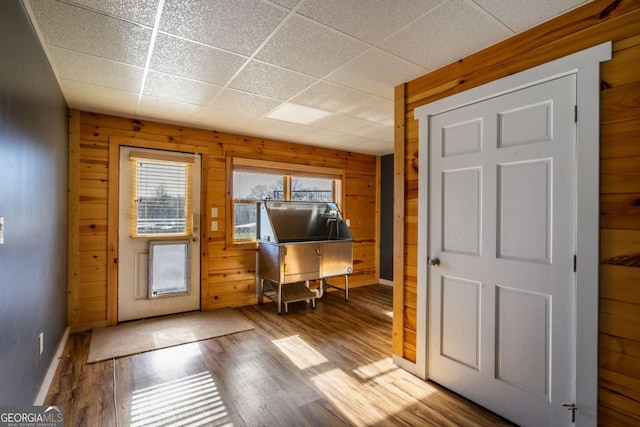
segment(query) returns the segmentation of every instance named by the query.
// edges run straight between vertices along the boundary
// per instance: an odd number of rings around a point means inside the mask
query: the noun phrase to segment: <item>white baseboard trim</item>
[[[389,286],[393,286],[394,284],[392,280],[383,279],[379,279],[379,284]]]
[[[49,366],[48,370],[44,378],[38,394],[34,402],[35,406],[43,405],[58,366],[68,339],[70,334],[70,327],[67,326]]]

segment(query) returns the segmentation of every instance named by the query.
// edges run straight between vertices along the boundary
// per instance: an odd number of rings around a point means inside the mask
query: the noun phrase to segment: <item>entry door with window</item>
[[[576,102],[576,76],[568,76],[430,117],[429,130],[429,297],[429,378],[521,425],[542,426],[571,426],[571,412],[562,406],[575,402],[575,338],[576,295],[574,265],[576,223],[575,140],[574,106]]]
[[[118,291],[118,321],[122,321],[196,310],[200,308],[200,155],[178,153],[122,147],[120,151],[119,204]]]

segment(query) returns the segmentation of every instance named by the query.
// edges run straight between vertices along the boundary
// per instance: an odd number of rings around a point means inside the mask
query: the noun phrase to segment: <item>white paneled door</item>
[[[522,425],[549,426],[572,426],[571,413],[562,405],[575,403],[575,336],[576,296],[574,264],[576,225],[575,132],[576,79],[570,75],[430,117],[429,152],[429,324],[429,378]]]
[[[119,191],[118,268],[118,321],[123,321],[200,309],[200,194],[201,160],[199,155],[120,147]]]

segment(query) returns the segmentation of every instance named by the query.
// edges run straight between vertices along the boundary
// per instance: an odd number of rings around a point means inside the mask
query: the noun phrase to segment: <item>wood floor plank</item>
[[[68,425],[81,426],[177,425],[238,426],[365,426],[369,425],[390,426],[497,426],[510,424],[501,418],[433,383],[423,381],[393,365],[391,360],[392,288],[384,286],[368,286],[352,289],[348,303],[340,292],[330,292],[318,301],[316,310],[304,302],[290,304],[288,315],[277,315],[274,303],[236,308],[256,326],[254,330],[88,365],[86,361],[91,333],[72,334],[64,353],[70,357],[62,359],[46,400],[47,405],[64,405]]]

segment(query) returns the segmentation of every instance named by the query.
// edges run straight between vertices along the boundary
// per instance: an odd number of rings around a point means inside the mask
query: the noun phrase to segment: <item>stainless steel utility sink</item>
[[[273,202],[265,201],[258,204],[259,211],[257,228],[259,245],[258,257],[259,297],[262,302],[262,296],[269,297],[278,303],[278,312],[281,313],[284,302],[286,312],[288,301],[286,295],[291,292],[285,290],[283,295],[283,286],[297,284],[296,301],[310,299],[315,307],[315,299],[322,296],[327,277],[345,276],[345,300],[348,300],[348,276],[353,270],[353,238],[335,203],[317,202]],[[320,280],[319,289],[309,289],[310,280]],[[300,282],[308,289],[306,294],[300,287]],[[272,291],[265,291],[265,280]]]

